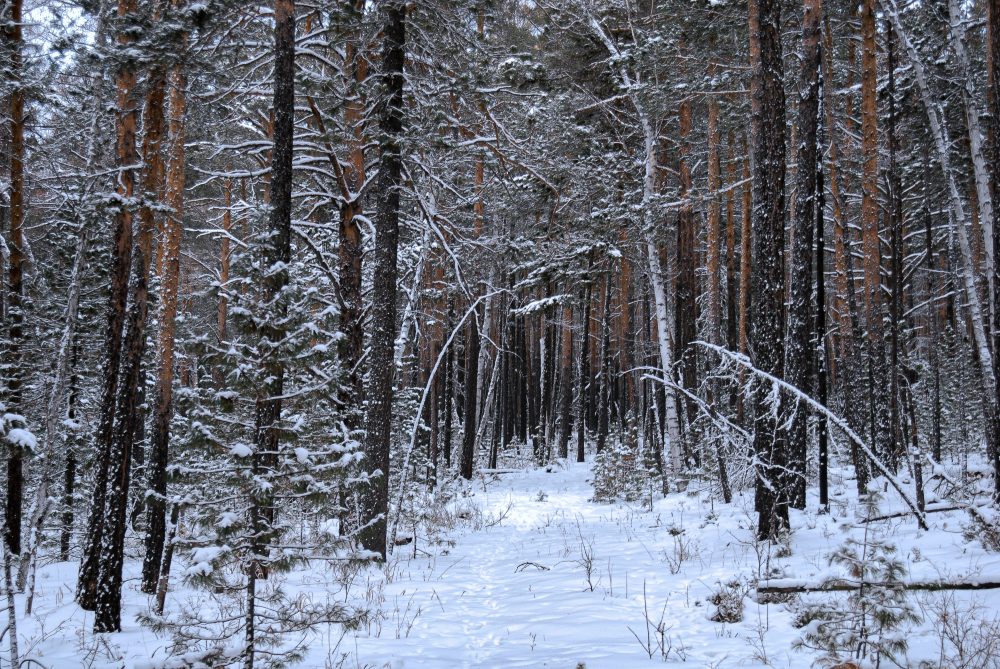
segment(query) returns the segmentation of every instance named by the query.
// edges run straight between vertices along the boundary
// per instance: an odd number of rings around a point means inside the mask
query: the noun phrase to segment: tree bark
[[[121,360],[122,370],[118,386],[109,457],[108,484],[103,533],[101,538],[94,626],[94,632],[116,632],[121,630],[121,593],[125,535],[133,453],[139,424],[143,420],[141,394],[141,385],[144,381],[143,365],[148,317],[148,288],[152,259],[155,218],[148,199],[140,207],[138,236],[134,250],[131,295]],[[157,198],[163,178],[163,166],[159,156],[163,123],[163,74],[154,71],[144,110],[144,128],[143,153],[145,165],[142,184],[145,198]]]
[[[339,239],[338,253],[339,263],[339,288],[343,303],[340,319],[340,328],[344,335],[339,344],[339,356],[346,379],[343,401],[346,409],[344,420],[349,429],[357,429],[361,425],[364,389],[362,367],[364,344],[362,296],[362,259],[363,241],[358,221],[362,213],[362,191],[366,180],[365,167],[364,131],[366,102],[361,88],[368,76],[368,63],[361,53],[360,28],[354,23],[360,20],[364,5],[363,0],[347,0],[350,6],[352,26],[346,39],[344,64],[348,85],[344,110],[349,158],[344,167],[344,176],[349,192],[340,204]]]
[[[405,40],[405,2],[394,0],[385,4],[382,55],[382,94],[386,97],[379,103],[378,114],[380,134],[379,196],[375,219],[376,241],[374,263],[371,346],[364,444],[365,467],[370,480],[364,492],[362,526],[359,537],[364,548],[377,554],[384,560],[386,556],[386,540],[395,346],[397,258],[399,228],[402,162],[401,153],[404,114],[403,103]]]
[[[991,184],[993,202],[1000,202],[1000,83],[996,70],[1000,65],[1000,0],[988,0],[989,14],[988,21],[990,82],[988,107],[990,116],[993,120],[993,140],[991,160],[993,178]],[[994,499],[1000,504],[1000,305],[997,296],[1000,292],[1000,263],[994,263],[993,286],[993,336],[994,410],[993,415],[994,451],[992,459],[994,470]],[[993,241],[993,251],[994,259],[1000,257],[1000,231],[994,230]]]
[[[184,208],[185,170],[186,166],[185,151],[186,78],[182,64],[178,63],[171,68],[169,79],[169,113],[168,126],[169,148],[165,203],[170,211],[163,224],[165,234],[161,241],[161,295],[157,347],[159,356],[156,383],[150,453],[147,474],[146,504],[148,516],[145,550],[140,588],[146,594],[154,593],[158,583],[166,529],[166,498],[170,427],[173,412],[172,397],[174,373],[175,339]],[[228,237],[224,237],[223,255],[224,283],[228,278]],[[220,337],[224,335],[226,305],[222,297],[219,306]]]
[[[749,13],[752,112],[751,116],[753,168],[753,212],[752,217],[754,270],[751,277],[752,307],[749,342],[751,358],[755,367],[780,379],[783,374],[784,293],[785,135],[785,98],[782,82],[783,69],[780,36],[780,3],[776,0],[750,0]],[[756,505],[758,513],[758,537],[773,540],[788,529],[787,462],[787,447],[778,425],[778,407],[773,407],[770,384],[758,383],[754,397],[754,450],[757,460]]]
[[[24,214],[24,164],[25,156],[24,127],[25,121],[23,79],[22,0],[11,0],[9,4],[10,15],[4,23],[3,35],[10,51],[11,90],[9,99],[10,109],[10,165],[9,206],[10,246],[8,267],[9,303],[7,313],[9,320],[9,335],[5,352],[6,380],[6,412],[18,415],[22,409],[24,322],[24,298],[23,275],[25,260]],[[21,536],[23,481],[23,445],[7,441],[6,493],[4,517],[5,569],[21,554]]]
[[[812,303],[814,267],[813,258],[814,231],[816,226],[817,140],[819,115],[820,35],[822,0],[804,0],[803,7],[798,110],[798,139],[795,206],[793,226],[794,230],[791,253],[790,292],[784,365],[786,381],[806,393],[811,393],[813,379],[814,321]],[[792,486],[790,503],[795,508],[804,509],[806,497],[807,421],[808,414],[806,407],[789,397],[791,418],[788,430],[789,474]]]
[[[94,484],[88,516],[87,531],[75,598],[82,609],[93,610],[96,606],[99,561],[105,525],[105,508],[109,475],[111,446],[126,307],[132,258],[132,211],[123,203],[116,212],[112,246],[111,286],[105,335],[105,353],[100,411],[95,439],[96,461]],[[139,161],[136,149],[137,102],[135,98],[136,73],[126,61],[120,68],[116,76],[116,162],[118,173],[116,192],[121,201],[128,202],[133,196],[135,184],[134,165]],[[126,22],[136,12],[137,0],[118,0],[118,17]],[[133,39],[126,26],[118,35],[118,45],[126,49]]]

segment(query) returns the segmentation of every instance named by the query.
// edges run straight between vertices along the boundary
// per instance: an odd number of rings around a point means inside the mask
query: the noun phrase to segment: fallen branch
[[[959,590],[977,590],[1000,589],[1000,582],[994,581],[960,581],[956,582],[938,581],[924,581],[883,583],[877,582],[864,582],[847,579],[832,579],[819,583],[810,584],[790,579],[776,579],[762,582],[757,588],[758,594],[789,594],[800,593],[854,591],[866,587],[900,588],[905,590],[926,591]]]
[[[540,571],[549,571],[550,568],[535,562],[527,561],[518,565],[515,569],[515,573],[521,572],[528,567],[533,567]]]
[[[928,507],[924,509],[923,514],[927,514],[954,511],[968,510],[972,508],[990,506],[990,503],[975,504],[977,505],[955,504],[940,506]],[[912,515],[912,510],[906,510],[893,513],[861,519],[860,523],[864,524],[872,522],[882,521]]]

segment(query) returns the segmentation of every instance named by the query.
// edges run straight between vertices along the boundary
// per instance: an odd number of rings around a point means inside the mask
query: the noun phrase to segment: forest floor
[[[305,657],[299,666],[313,668],[578,667],[616,669],[678,663],[693,667],[808,667],[819,655],[792,647],[803,632],[793,626],[795,602],[757,604],[752,583],[762,574],[815,583],[840,569],[829,565],[828,556],[847,539],[882,538],[893,544],[910,580],[1000,579],[1000,557],[962,535],[969,518],[964,512],[930,514],[931,531],[920,531],[911,516],[862,524],[866,510],[857,505],[853,482],[836,471],[831,487],[832,513],[794,512],[790,556],[753,540],[752,492],[738,496],[731,505],[720,504],[695,480],[686,492],[633,503],[592,503],[591,465],[571,463],[542,469],[482,475],[436,513],[433,532],[418,531],[416,543],[398,546],[387,567],[356,570],[345,585],[343,572],[324,567],[294,571],[286,577],[285,588],[308,597],[328,596],[369,608],[374,614],[358,629],[346,632],[334,624],[299,638]],[[151,603],[137,591],[138,561],[128,563],[123,633],[96,638],[90,631],[92,618],[72,603],[76,563],[53,563],[40,571],[35,613],[20,620],[21,649],[47,668],[173,666],[165,650],[169,642],[135,620]],[[989,634],[1000,614],[999,591],[914,593],[909,600],[922,621],[905,630],[910,650],[897,658],[899,666],[990,667],[995,664],[951,663],[941,658],[992,650],[974,632]],[[743,620],[727,623],[711,621],[718,608],[710,599],[728,584]],[[207,607],[213,600],[183,587],[170,593],[171,610],[182,604]],[[948,620],[967,633],[962,651],[945,639]],[[820,594],[840,609],[848,610],[848,593]],[[888,493],[879,510],[884,514],[904,508]]]

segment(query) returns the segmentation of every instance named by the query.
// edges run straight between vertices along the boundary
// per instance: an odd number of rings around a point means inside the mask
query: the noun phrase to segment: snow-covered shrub
[[[709,598],[709,602],[716,607],[716,611],[709,619],[715,622],[726,623],[735,623],[743,621],[744,609],[744,600],[748,593],[746,584],[738,580],[734,580],[721,585]]]

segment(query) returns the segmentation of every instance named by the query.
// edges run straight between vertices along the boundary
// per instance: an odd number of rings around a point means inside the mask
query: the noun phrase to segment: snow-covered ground
[[[762,573],[815,582],[832,573],[826,556],[849,535],[862,536],[865,527],[856,520],[865,512],[852,501],[853,482],[834,477],[832,514],[793,513],[792,555],[784,557],[769,556],[767,546],[753,541],[752,493],[722,506],[694,481],[687,491],[648,503],[591,503],[590,464],[569,464],[552,468],[481,476],[449,505],[454,528],[438,534],[434,542],[419,532],[416,543],[399,546],[384,572],[372,566],[356,574],[346,592],[328,567],[292,572],[285,587],[316,597],[338,597],[354,603],[366,602],[376,613],[360,629],[346,632],[332,625],[308,637],[304,667],[498,667],[578,667],[614,669],[680,663],[694,667],[808,667],[816,657],[791,647],[800,634],[787,604],[757,604],[750,583]],[[23,647],[45,667],[142,667],[163,659],[168,641],[137,622],[135,616],[148,610],[149,599],[136,591],[138,562],[128,563],[123,633],[98,639],[90,632],[91,616],[73,604],[76,563],[51,564],[41,571],[34,614],[19,621]],[[1000,557],[963,538],[964,513],[930,514],[931,532],[922,532],[910,516],[872,524],[870,531],[888,535],[913,580],[1000,576]],[[941,648],[929,616],[909,634],[910,651],[902,666],[916,666],[924,658],[937,667]],[[708,599],[727,582],[747,591],[742,622],[720,623],[710,619],[717,609]],[[981,618],[992,619],[1000,610],[1000,591],[956,592],[959,609],[977,602]],[[943,597],[935,592],[914,597],[918,612]],[[181,588],[170,593],[171,606],[199,594]],[[890,499],[881,511],[904,508]]]

